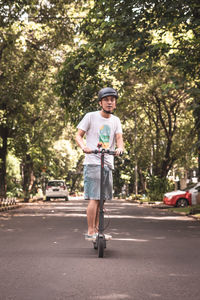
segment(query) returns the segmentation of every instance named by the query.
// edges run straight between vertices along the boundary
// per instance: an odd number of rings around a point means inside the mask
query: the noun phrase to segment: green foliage
[[[9,153],[8,155],[7,162],[7,187],[8,191],[7,196],[10,197],[20,197],[22,194],[21,184],[20,167],[20,162],[13,154]]]
[[[197,165],[194,155],[198,154],[194,147],[199,147],[200,83],[200,48],[200,25],[199,0],[159,1],[128,0],[94,1],[71,1],[57,0],[41,1],[37,0],[25,1],[2,1],[0,7],[0,155],[0,189],[4,183],[7,150],[12,151],[22,164],[23,186],[27,194],[30,185],[34,189],[34,182],[42,183],[50,177],[65,177],[72,191],[81,185],[81,172],[82,154],[78,153],[73,141],[74,127],[86,112],[98,109],[97,96],[98,91],[102,86],[110,85],[118,89],[120,95],[116,113],[122,121],[127,154],[120,160],[116,160],[116,168],[114,172],[114,181],[118,195],[124,185],[128,186],[130,194],[134,192],[135,179],[135,169],[138,177],[139,192],[144,193],[146,177],[149,173],[160,178],[165,178],[174,165],[188,167]],[[8,174],[8,189],[12,189],[11,184],[13,175]],[[154,181],[155,189],[159,191],[159,182]],[[66,125],[69,129],[61,136]],[[160,182],[161,190],[163,190],[164,182]]]
[[[198,21],[196,10],[198,1],[181,1],[175,2],[171,1],[162,3],[155,1],[128,1],[99,1],[90,9],[88,14],[81,24],[80,32],[84,41],[77,51],[69,54],[58,76],[57,92],[61,97],[69,115],[71,121],[76,123],[85,113],[96,108],[95,97],[99,88],[107,83],[118,88],[121,92],[117,112],[123,123],[124,137],[128,154],[124,164],[118,163],[114,175],[117,194],[124,185],[129,185],[129,193],[134,190],[135,167],[137,164],[140,189],[143,193],[145,189],[145,174],[153,174],[164,178],[175,164],[184,166],[189,165],[193,155],[193,145],[196,141],[194,126],[194,119],[188,109],[192,102],[194,97],[190,92],[190,88],[197,85],[199,61],[197,53],[191,59],[191,45],[199,54],[197,41]],[[196,63],[195,68],[191,68],[193,58]],[[184,147],[185,142],[187,146],[187,156]],[[195,117],[199,114],[197,109]],[[137,122],[135,118],[135,112],[137,116]]]
[[[134,167],[134,163],[129,159],[129,155],[128,154],[124,154],[122,158],[115,158],[115,168],[113,173],[114,183],[114,194],[115,196],[119,196],[122,192],[123,188],[125,188],[124,194],[130,193],[129,192],[129,190],[127,188],[132,180],[132,172]]]
[[[97,96],[99,89],[106,85],[109,86],[113,86],[113,78],[109,72],[106,77],[107,70],[107,66],[105,71],[104,68],[105,67],[104,56],[96,49],[88,49],[88,45],[83,45],[76,51],[70,52],[67,57],[64,63],[62,68],[57,76],[57,85],[55,86],[55,90],[57,94],[60,98],[60,103],[62,107],[65,107],[66,111],[66,118],[72,122],[76,124],[82,117],[85,113],[90,111],[95,110],[99,107],[97,99]]]
[[[53,146],[51,150],[51,157],[49,163],[46,167],[44,176],[46,181],[50,179],[65,179],[70,191],[71,192],[80,191],[82,187],[82,163],[83,159],[82,150],[75,148],[75,133],[76,129],[68,123],[66,127],[67,127],[63,132],[59,139],[55,141]]]
[[[174,189],[173,183],[172,183],[168,180],[165,178],[160,178],[157,176],[150,176],[147,181],[147,195],[151,201],[162,201],[164,193],[165,193]]]
[[[33,184],[33,172],[39,176],[41,166],[48,163],[50,155],[49,147],[61,133],[61,129],[64,125],[64,114],[62,110],[58,105],[58,100],[52,92],[53,80],[54,73],[59,65],[58,55],[65,53],[66,50],[63,43],[73,44],[73,36],[75,25],[68,14],[68,10],[72,1],[40,1],[35,0],[30,2],[24,1],[1,1],[0,36],[1,41],[0,50],[0,65],[1,69],[0,76],[0,145],[0,188],[5,195],[6,179],[6,155],[8,148],[15,149],[16,156],[21,159],[23,168],[23,185],[24,193],[28,195]]]

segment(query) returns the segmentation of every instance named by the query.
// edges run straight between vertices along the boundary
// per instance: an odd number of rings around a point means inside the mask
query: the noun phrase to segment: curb
[[[185,216],[190,217],[198,221],[200,221],[200,217],[195,214],[185,214]]]
[[[7,211],[12,209],[16,209],[21,207],[21,205],[20,204],[16,204],[14,205],[9,205],[1,206],[0,208],[0,212]]]

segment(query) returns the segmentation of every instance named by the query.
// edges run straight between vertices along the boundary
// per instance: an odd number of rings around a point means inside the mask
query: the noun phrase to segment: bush
[[[133,192],[129,197],[130,199],[135,200],[141,200],[143,197],[143,195],[139,194],[135,195]]]
[[[8,177],[7,180],[8,184],[7,185],[7,197],[21,197],[23,193],[21,186],[21,184],[16,182],[11,179],[13,178]]]
[[[147,195],[151,201],[163,201],[163,199],[164,193],[165,193],[170,190],[173,190],[172,183],[166,178],[161,178],[157,176],[152,176],[148,178],[147,185]]]

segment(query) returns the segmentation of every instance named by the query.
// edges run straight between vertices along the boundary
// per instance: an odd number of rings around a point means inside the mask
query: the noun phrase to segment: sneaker
[[[96,232],[95,234],[91,235],[87,234],[85,234],[85,239],[89,241],[95,241],[97,236]]]
[[[112,236],[108,234],[106,234],[104,236],[106,241],[107,240],[111,240],[112,238]]]

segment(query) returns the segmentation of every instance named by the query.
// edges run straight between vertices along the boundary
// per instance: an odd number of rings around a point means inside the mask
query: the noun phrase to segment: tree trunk
[[[7,149],[8,131],[8,130],[6,127],[2,126],[0,126],[0,139],[2,139],[2,141],[0,140],[2,145],[0,148],[0,199],[5,198],[6,198],[7,187],[6,180],[6,165]]]
[[[145,194],[146,192],[146,184],[144,175],[142,174],[142,170],[139,168],[138,167],[138,171],[140,182],[142,189],[142,193]]]
[[[28,202],[30,198],[30,194],[32,189],[33,183],[33,164],[31,158],[29,154],[26,154],[26,156],[23,163],[23,184],[22,182],[24,197],[24,201],[27,202]]]
[[[198,176],[197,174],[198,177],[198,181],[200,181],[200,129],[199,127],[198,140],[199,145],[198,148]]]
[[[135,196],[139,195],[138,194],[138,162],[137,153],[135,150]],[[134,115],[135,126],[134,135],[134,144],[136,150],[137,148],[137,133],[138,135],[137,130],[137,113],[135,110]]]
[[[172,138],[168,138],[167,143],[167,145],[164,157],[162,162],[160,176],[161,178],[165,178],[167,175],[172,165],[172,161],[173,162],[175,161],[171,159],[170,154],[171,152]]]

